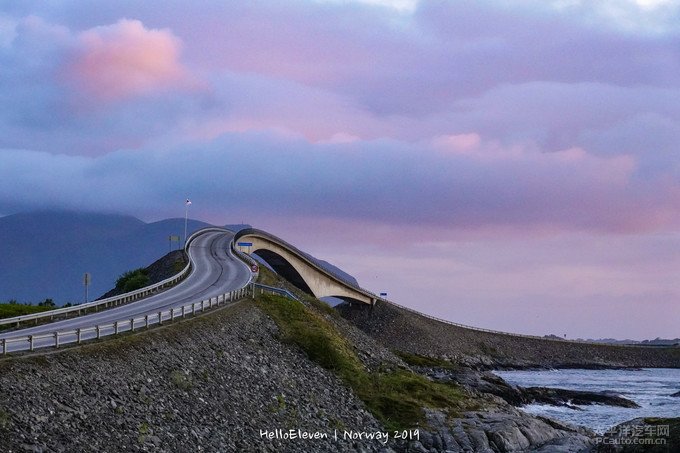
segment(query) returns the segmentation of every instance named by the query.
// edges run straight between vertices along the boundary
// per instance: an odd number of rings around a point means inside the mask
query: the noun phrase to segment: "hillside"
[[[680,347],[631,347],[603,344],[592,344],[516,336],[475,330],[440,322],[401,308],[393,304],[380,302],[371,309],[356,303],[352,306],[344,305],[338,307],[343,316],[388,348],[426,356],[446,358],[460,364],[482,369],[538,367],[559,368],[638,367],[680,367]]]

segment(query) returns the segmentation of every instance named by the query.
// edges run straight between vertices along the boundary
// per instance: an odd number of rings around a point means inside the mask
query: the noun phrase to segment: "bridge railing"
[[[586,345],[609,346],[639,347],[641,345],[631,344],[612,344],[589,341],[573,340],[548,337],[516,333],[500,331],[472,326],[447,320],[426,314],[394,302],[382,299],[382,302],[395,306],[401,309],[426,318],[442,323],[470,330],[498,335],[501,335],[545,341],[552,341],[560,343],[573,343]]]
[[[265,285],[257,283],[254,283],[253,286],[254,290],[254,294],[257,294],[259,289],[259,294],[266,294],[266,293],[283,296],[297,301],[300,301],[298,297],[288,290],[283,288],[279,288]]]
[[[8,338],[0,339],[0,354],[4,355],[10,352],[31,351],[42,348],[58,348],[63,345],[71,343],[79,344],[84,341],[91,340],[132,331],[181,319],[201,313],[207,310],[221,306],[226,303],[254,296],[255,286],[251,283],[239,289],[203,300],[186,304],[168,309],[129,318],[122,318],[110,323],[100,324],[84,328],[57,330],[49,333],[37,335],[22,335]]]

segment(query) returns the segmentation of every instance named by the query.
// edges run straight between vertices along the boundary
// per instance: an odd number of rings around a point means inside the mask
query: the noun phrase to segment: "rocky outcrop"
[[[594,444],[594,433],[583,428],[576,428],[545,418],[529,416],[522,412],[510,408],[504,408],[500,411],[471,412],[460,418],[447,421],[444,414],[438,411],[428,410],[428,424],[433,427],[421,436],[419,445],[415,445],[412,451],[429,452],[433,451],[460,452],[540,452],[544,453],[565,452],[583,452],[590,451]]]
[[[533,403],[548,404],[558,406],[567,406],[577,410],[577,406],[598,404],[630,408],[636,408],[640,406],[633,401],[610,392],[596,392],[540,387],[524,387],[512,385],[508,383],[498,375],[487,371],[479,371],[463,367],[452,369],[420,368],[419,371],[438,381],[454,382],[474,392],[494,395],[515,406],[520,406]]]
[[[596,452],[601,453],[667,453],[680,451],[680,418],[637,418],[618,425],[609,430],[602,436],[596,437]]]
[[[362,304],[344,305],[338,308],[342,315],[390,349],[431,357],[447,358],[456,363],[478,369],[523,368],[537,367],[546,368],[598,368],[621,367],[680,367],[680,347],[663,347],[653,348],[592,344],[508,335],[465,328],[437,321],[385,302],[378,302],[373,308],[366,308]]]
[[[524,404],[537,403],[559,406],[566,406],[572,408],[576,406],[591,405],[605,405],[629,408],[640,408],[638,404],[631,400],[609,392],[599,392],[581,391],[555,388],[535,387],[524,388],[518,387],[526,403]]]

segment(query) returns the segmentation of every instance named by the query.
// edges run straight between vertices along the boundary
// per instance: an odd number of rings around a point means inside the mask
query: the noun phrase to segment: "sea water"
[[[622,422],[639,417],[680,417],[680,397],[669,396],[680,391],[680,369],[661,369],[620,370],[587,370],[577,369],[534,371],[494,371],[510,384],[526,387],[549,387],[589,391],[610,391],[634,401],[641,407],[636,409],[599,405],[577,406],[581,411],[565,407],[540,404],[529,404],[521,408],[531,414],[545,416],[577,425],[585,426],[601,433]]]

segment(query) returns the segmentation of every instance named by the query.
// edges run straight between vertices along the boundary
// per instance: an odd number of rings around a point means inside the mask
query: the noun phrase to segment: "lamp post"
[[[192,203],[187,197],[185,204],[185,220],[184,239],[184,247],[186,247],[187,239],[187,235],[188,215],[188,208]]]

